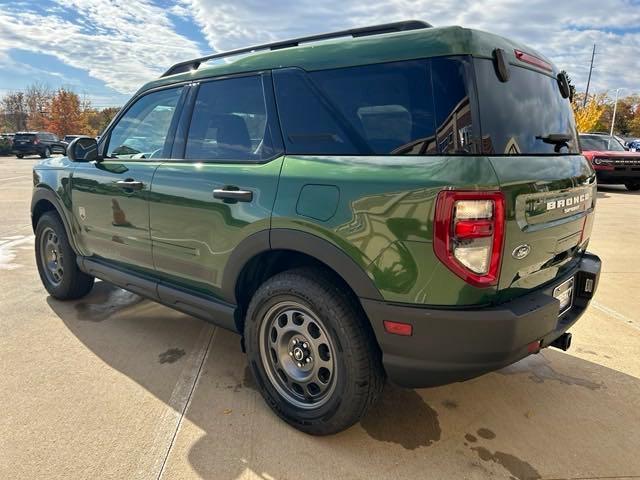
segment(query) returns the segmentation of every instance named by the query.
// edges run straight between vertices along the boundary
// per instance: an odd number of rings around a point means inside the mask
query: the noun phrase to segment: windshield
[[[580,135],[580,143],[583,151],[625,151],[624,147],[620,143],[616,138],[600,135]]]
[[[550,76],[522,67],[510,65],[510,79],[506,82],[501,82],[496,75],[493,63],[490,59],[474,59],[479,102],[483,152],[490,154],[523,155],[556,154],[571,154],[580,153],[573,114],[569,100],[562,97],[557,80]]]

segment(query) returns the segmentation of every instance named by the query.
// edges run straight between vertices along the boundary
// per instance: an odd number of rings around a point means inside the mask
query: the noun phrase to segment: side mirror
[[[574,101],[571,94],[571,90],[567,76],[562,72],[557,75],[557,80],[561,94],[563,98],[569,98],[570,101]]]
[[[98,147],[96,139],[92,137],[79,137],[72,140],[67,147],[67,155],[70,160],[76,162],[89,162],[98,160]]]

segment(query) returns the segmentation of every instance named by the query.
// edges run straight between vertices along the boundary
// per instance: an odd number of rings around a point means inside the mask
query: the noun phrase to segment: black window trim
[[[173,146],[175,130],[182,111],[187,93],[192,82],[188,81],[162,86],[150,89],[135,95],[123,106],[104,131],[98,143],[98,151],[99,157],[106,161],[135,162],[140,162],[161,161],[166,160],[170,157],[164,155],[171,152]],[[172,118],[170,126],[165,139],[165,144],[163,148],[163,156],[151,159],[146,158],[142,159],[122,158],[111,158],[104,155],[108,148],[112,132],[115,127],[123,116],[140,100],[147,95],[160,91],[184,87],[176,105],[176,109]]]
[[[261,71],[245,72],[200,79],[196,82],[192,82],[181,113],[180,119],[177,125],[173,146],[168,162],[174,162],[184,164],[214,164],[237,165],[259,165],[268,163],[285,155],[284,143],[282,137],[280,122],[275,99],[275,95],[271,70],[259,70]],[[185,159],[187,140],[196,100],[200,85],[211,82],[244,77],[259,77],[261,81],[267,116],[266,128],[269,132],[272,143],[273,155],[264,159],[254,160],[194,159]]]

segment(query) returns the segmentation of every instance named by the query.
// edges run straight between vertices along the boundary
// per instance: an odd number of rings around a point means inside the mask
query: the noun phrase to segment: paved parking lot
[[[591,249],[605,261],[599,291],[591,309],[573,329],[574,343],[569,353],[548,349],[501,371],[471,381],[438,388],[412,391],[388,386],[382,401],[362,423],[339,435],[325,438],[309,437],[285,425],[272,414],[254,388],[239,346],[239,337],[99,281],[86,299],[63,303],[50,298],[41,285],[35,268],[29,212],[32,160],[0,157],[0,436],[0,478],[187,479],[412,478],[490,478],[640,478],[640,297],[637,290],[640,283],[640,196],[617,187],[601,188]]]

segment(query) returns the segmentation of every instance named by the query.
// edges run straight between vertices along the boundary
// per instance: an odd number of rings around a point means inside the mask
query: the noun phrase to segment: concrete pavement
[[[640,478],[640,333],[639,308],[640,260],[637,250],[640,227],[640,195],[615,187],[600,188],[598,210],[590,249],[604,258],[604,269],[594,306],[573,329],[574,345],[568,353],[549,349],[505,369],[474,380],[438,388],[412,391],[388,386],[381,402],[364,421],[342,434],[324,438],[309,437],[287,426],[272,414],[255,389],[235,335],[99,281],[90,296],[75,302],[57,302],[46,295],[35,269],[29,214],[31,167],[35,160],[0,157],[0,428],[0,478],[182,479],[415,478]]]

